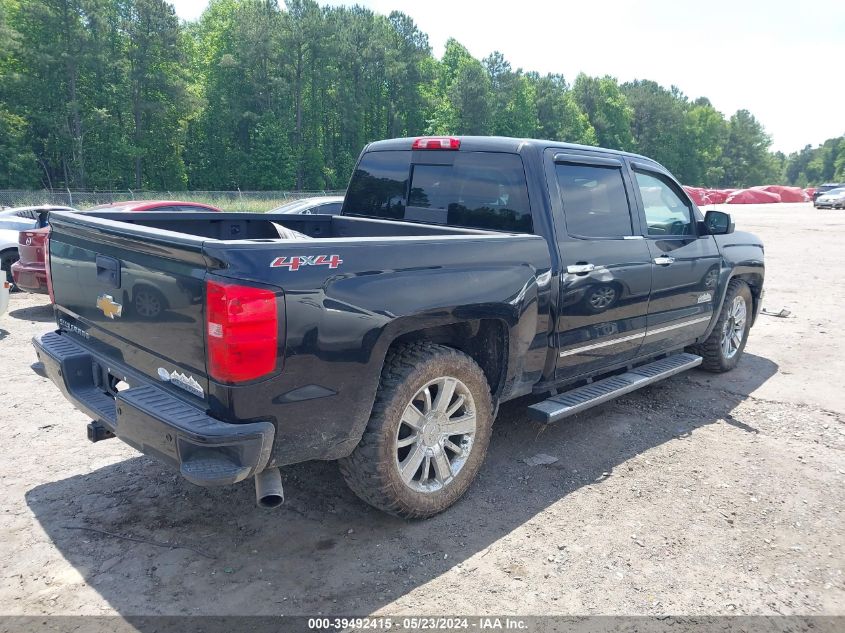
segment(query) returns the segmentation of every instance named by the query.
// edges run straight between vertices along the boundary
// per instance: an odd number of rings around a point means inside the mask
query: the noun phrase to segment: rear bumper
[[[15,285],[28,292],[44,294],[48,294],[47,277],[44,266],[33,265],[27,266],[18,261],[12,265],[11,270]]]
[[[48,332],[32,339],[36,354],[44,366],[46,374],[75,406],[116,436],[139,451],[179,469],[184,477],[196,485],[210,486],[236,483],[264,469],[269,459],[274,439],[274,426],[268,422],[256,422],[240,424],[225,423],[209,416],[201,409],[165,391],[153,381],[129,368],[97,356],[70,336],[59,332]],[[129,388],[112,395],[98,383],[98,377],[111,375],[127,383]]]

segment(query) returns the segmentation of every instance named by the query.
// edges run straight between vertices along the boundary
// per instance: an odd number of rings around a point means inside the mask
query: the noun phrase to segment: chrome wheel
[[[425,493],[434,492],[449,484],[463,468],[472,450],[476,429],[476,407],[470,391],[464,383],[454,377],[440,377],[428,383],[416,393],[404,410],[396,437],[396,464],[402,481],[412,490]]]
[[[591,295],[589,300],[590,304],[594,309],[599,310],[606,309],[612,304],[616,297],[616,290],[610,286],[605,286],[594,291]]]
[[[741,296],[735,296],[730,306],[728,314],[722,329],[721,346],[723,356],[727,359],[733,358],[737,353],[742,343],[746,325],[747,317],[747,309],[745,299]]]

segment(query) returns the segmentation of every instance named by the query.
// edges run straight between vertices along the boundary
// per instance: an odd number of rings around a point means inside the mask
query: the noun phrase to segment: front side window
[[[643,203],[649,235],[657,236],[676,235],[693,235],[692,211],[689,205],[674,189],[667,181],[655,175],[637,171],[635,174]]]
[[[632,235],[632,228],[630,210],[621,170],[621,166],[603,166],[583,164],[557,163],[555,169],[564,211],[567,232],[570,236],[585,238],[619,238]]]

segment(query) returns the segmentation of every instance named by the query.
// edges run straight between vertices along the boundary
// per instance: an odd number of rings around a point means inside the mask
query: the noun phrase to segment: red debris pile
[[[726,201],[727,204],[753,204],[776,203],[782,202],[779,194],[757,189],[740,189],[729,195]]]
[[[684,185],[684,189],[693,201],[699,206],[714,204],[760,204],[782,202],[807,202],[812,200],[814,188],[802,189],[798,187],[778,185],[767,185],[757,186],[745,189],[713,189]]]
[[[725,203],[729,195],[736,191],[733,189],[715,189],[713,190],[708,190],[708,196],[712,204],[720,204]]]
[[[775,185],[765,185],[761,186],[753,187],[753,189],[774,193],[780,196],[782,202],[806,202],[812,200],[811,196],[807,196],[804,191],[799,187]]]
[[[683,188],[694,202],[699,206],[707,205],[712,203],[712,200],[709,198],[707,189],[699,187],[683,186]]]

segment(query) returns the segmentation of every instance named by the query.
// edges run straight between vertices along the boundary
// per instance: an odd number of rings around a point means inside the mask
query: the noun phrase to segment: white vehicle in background
[[[37,221],[15,216],[9,216],[7,217],[0,217],[0,283],[5,282],[12,283],[11,265],[18,260],[18,243],[20,231],[31,229],[36,227]]]
[[[821,208],[840,209],[845,208],[845,187],[839,187],[825,192],[818,196],[814,202],[814,206],[817,208]]]
[[[11,284],[5,280],[0,281],[0,317],[8,310],[9,299]]]
[[[335,215],[340,213],[344,200],[344,196],[321,196],[298,199],[284,204],[269,211],[270,214],[299,214],[303,215],[322,214]]]

